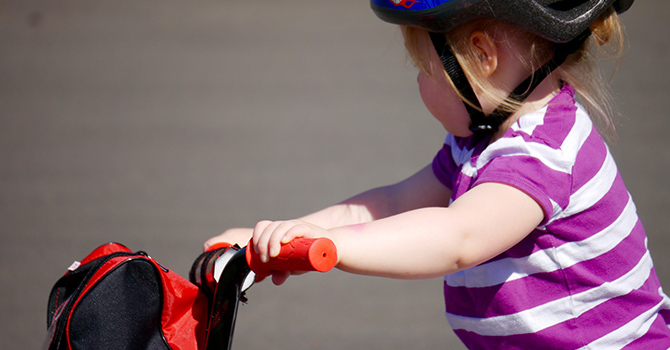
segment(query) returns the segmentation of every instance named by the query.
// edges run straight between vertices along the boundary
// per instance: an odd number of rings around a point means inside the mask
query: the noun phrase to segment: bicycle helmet
[[[589,26],[603,13],[612,6],[617,13],[622,13],[630,8],[634,0],[371,0],[370,5],[377,16],[386,22],[420,28],[430,32],[430,37],[444,67],[455,86],[465,98],[479,108],[479,103],[461,67],[442,34],[471,20],[488,18],[512,25],[556,43],[553,58],[524,81],[508,97],[521,103],[555,68],[562,64],[568,56],[578,50],[590,34]],[[464,103],[473,123],[470,128],[474,132],[495,132],[499,126],[512,113],[497,109],[487,117],[480,109]]]

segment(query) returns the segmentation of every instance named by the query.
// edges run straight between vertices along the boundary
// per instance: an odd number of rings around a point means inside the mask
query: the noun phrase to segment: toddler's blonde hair
[[[611,8],[599,17],[590,27],[592,34],[577,52],[569,56],[565,62],[552,73],[558,74],[561,80],[573,87],[601,131],[609,138],[615,138],[615,129],[612,117],[614,112],[612,95],[609,85],[602,75],[600,68],[596,63],[603,57],[621,59],[624,47],[624,29],[615,11]],[[526,40],[530,51],[522,54],[529,70],[533,72],[552,57],[554,43],[533,34],[517,29],[512,29],[507,25],[491,19],[472,20],[446,34],[447,41],[466,74],[474,90],[487,95],[495,101],[500,101],[501,110],[513,112],[519,108],[519,103],[508,98],[508,93],[499,87],[494,86],[481,70],[474,67],[479,60],[478,53],[469,42],[469,34],[475,29],[485,31],[496,43],[504,43],[513,40]],[[453,84],[441,65],[435,65],[427,58],[434,50],[427,31],[411,27],[401,26],[407,52],[416,67],[432,77],[440,73],[453,87]],[[461,96],[464,102],[476,108],[474,103]],[[495,30],[504,25],[509,27],[504,31]],[[509,35],[502,36],[498,32],[511,33],[513,37]]]

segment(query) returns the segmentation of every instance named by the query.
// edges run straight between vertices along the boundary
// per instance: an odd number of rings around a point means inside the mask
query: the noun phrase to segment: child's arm
[[[357,224],[387,217],[403,212],[422,207],[447,206],[452,192],[438,181],[429,165],[410,177],[398,183],[369,190],[342,202],[298,219],[328,229],[335,227]],[[205,244],[205,248],[217,242],[237,243],[243,246],[251,239],[253,228],[234,228],[226,231],[221,235],[210,238]]]
[[[446,207],[449,203],[451,191],[438,181],[433,172],[430,164],[403,181],[392,185],[376,188],[362,193],[333,206],[297,219],[328,229],[341,226],[352,225],[377,220],[422,207]]]
[[[297,221],[283,222],[263,222],[256,226],[253,241],[261,256],[273,255],[277,252],[281,241],[285,242],[299,236],[316,237],[324,236],[333,240],[337,248],[339,261],[337,267],[353,273],[405,279],[430,278],[444,275],[474,266],[492,258],[516,244],[541,223],[544,217],[541,207],[530,197],[520,190],[503,184],[486,183],[477,186],[452,203],[449,208],[437,207],[418,209],[363,224],[335,228],[326,230],[314,225]],[[279,274],[273,280],[280,283],[289,275]]]

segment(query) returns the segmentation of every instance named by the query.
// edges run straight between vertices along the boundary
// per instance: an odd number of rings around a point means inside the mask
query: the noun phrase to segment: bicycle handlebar
[[[246,257],[249,267],[255,272],[260,280],[270,275],[272,271],[313,271],[326,272],[333,268],[337,262],[337,253],[335,245],[330,239],[324,238],[313,239],[303,238],[297,238],[287,243],[282,245],[279,253],[277,257],[270,258],[267,263],[262,262],[259,256],[251,246],[251,241],[246,250]]]
[[[244,292],[249,286],[247,277],[252,277],[251,270],[255,273],[259,280],[269,276],[272,271],[317,271],[324,272],[330,270],[337,262],[337,255],[336,248],[333,242],[326,238],[313,239],[297,238],[286,244],[282,245],[278,256],[270,259],[266,264],[262,262],[259,255],[255,252],[251,242],[244,248],[227,244],[212,246],[196,260],[191,270],[191,281],[201,286],[203,290],[213,293],[210,302],[211,312],[207,327],[206,344],[206,350],[231,349],[234,327],[239,301],[244,299]],[[220,273],[217,267],[220,263],[221,267]],[[218,279],[213,275],[219,273]]]

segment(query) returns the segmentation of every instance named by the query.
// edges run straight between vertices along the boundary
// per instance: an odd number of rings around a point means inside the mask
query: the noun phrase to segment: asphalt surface
[[[443,129],[423,108],[416,86],[414,68],[407,64],[397,29],[376,19],[366,2],[264,1],[247,2],[107,1],[40,1],[8,0],[0,1],[0,316],[0,349],[35,349],[41,346],[46,330],[46,301],[53,284],[74,259],[80,259],[103,242],[120,241],[135,250],[145,250],[164,265],[186,275],[204,240],[232,226],[250,226],[259,220],[297,217],[369,188],[398,181],[430,162],[443,141]],[[398,281],[330,273],[295,277],[279,288],[265,282],[250,289],[250,302],[240,309],[234,347],[238,349],[408,349],[463,348],[450,330],[443,314],[441,280]],[[670,137],[669,109],[670,3],[666,0],[637,1],[624,17],[630,39],[629,49],[612,82],[621,116],[616,118],[620,137],[611,147],[647,230],[653,258],[664,287],[670,285],[670,214]],[[398,246],[398,254],[420,254],[422,247]]]

